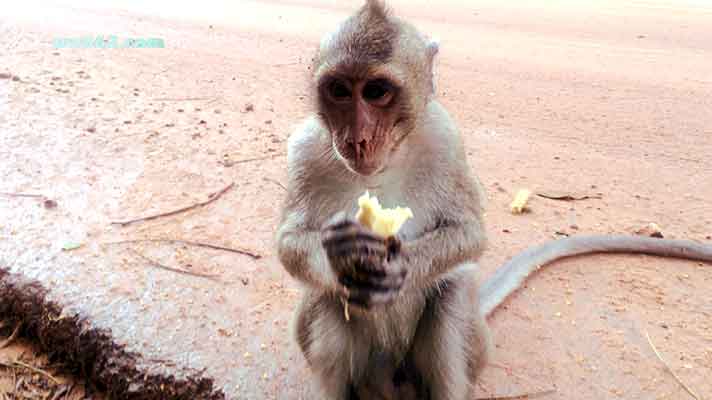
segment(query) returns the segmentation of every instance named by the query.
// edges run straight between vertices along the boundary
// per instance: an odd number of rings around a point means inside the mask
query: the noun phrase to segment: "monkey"
[[[479,287],[474,275],[488,241],[484,219],[484,191],[478,176],[470,168],[457,125],[435,96],[433,66],[440,45],[408,22],[393,15],[381,0],[366,0],[362,6],[320,41],[312,64],[310,77],[313,110],[290,135],[287,144],[287,189],[275,238],[278,259],[287,272],[303,285],[303,296],[295,311],[295,340],[310,369],[320,398],[332,400],[407,399],[466,400],[492,352],[492,339],[485,319],[537,269],[561,258],[596,252],[642,253],[712,262],[712,248],[692,241],[647,238],[638,236],[574,236],[527,249],[499,269]],[[414,217],[407,221],[393,239],[381,237],[355,221],[356,198],[366,191],[377,196],[385,207],[404,205],[412,209]]]

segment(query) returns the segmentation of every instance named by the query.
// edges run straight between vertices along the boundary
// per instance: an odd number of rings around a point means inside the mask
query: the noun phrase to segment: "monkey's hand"
[[[396,238],[385,239],[352,219],[347,218],[344,213],[338,213],[323,226],[322,233],[322,244],[326,252],[330,264],[344,292],[346,298],[350,304],[367,309],[376,306],[390,303],[396,297],[402,286],[407,272],[398,258],[400,250],[400,241]]]

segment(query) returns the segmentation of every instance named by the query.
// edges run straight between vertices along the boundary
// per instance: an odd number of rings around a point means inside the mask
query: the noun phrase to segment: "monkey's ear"
[[[430,76],[430,85],[431,95],[435,93],[436,89],[435,66],[435,58],[439,51],[440,45],[438,39],[430,38],[426,47],[426,51],[428,66],[428,72]]]
[[[440,44],[439,40],[435,38],[431,38],[428,43],[427,46],[427,54],[430,62],[431,61],[432,62],[437,54],[439,53]]]

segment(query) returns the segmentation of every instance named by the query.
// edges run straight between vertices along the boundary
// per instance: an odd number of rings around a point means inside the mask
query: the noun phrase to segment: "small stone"
[[[44,199],[43,206],[47,209],[52,209],[56,208],[58,204],[57,203],[55,200],[50,199],[46,199],[45,201]]]
[[[648,225],[635,231],[635,234],[643,236],[647,236],[657,238],[663,238],[664,236],[660,228],[657,224],[653,223],[649,223]]]
[[[245,106],[244,111],[247,112],[251,112],[255,109],[253,104],[251,103],[247,103]]]
[[[0,73],[0,79],[9,79],[13,78],[13,75],[9,73]]]
[[[579,226],[575,224],[571,224],[573,225],[570,225],[570,228],[573,230],[579,230]]]
[[[90,133],[94,133],[96,132],[96,128],[94,127],[90,127],[85,130]]]
[[[272,124],[272,120],[267,120],[266,119],[265,124],[269,125]]]

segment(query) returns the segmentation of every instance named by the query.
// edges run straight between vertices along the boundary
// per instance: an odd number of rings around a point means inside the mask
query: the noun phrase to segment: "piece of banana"
[[[391,209],[383,208],[375,196],[371,197],[367,190],[358,200],[359,209],[355,217],[358,222],[369,228],[377,234],[387,238],[395,236],[405,222],[414,216],[410,208],[404,207],[398,207]]]
[[[520,189],[517,193],[514,199],[510,205],[510,209],[513,214],[520,214],[524,212],[527,207],[527,203],[531,195],[531,191],[527,189]]]

